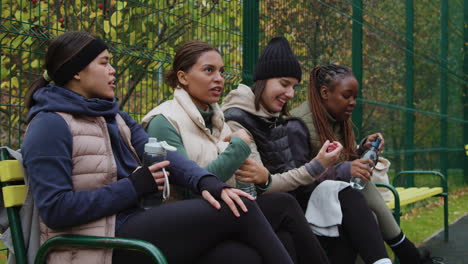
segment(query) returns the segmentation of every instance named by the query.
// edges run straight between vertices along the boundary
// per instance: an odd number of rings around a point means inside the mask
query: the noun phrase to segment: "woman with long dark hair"
[[[366,181],[370,181],[371,173],[362,169],[367,167],[366,162],[358,158],[363,151],[370,148],[371,143],[380,137],[382,143],[379,147],[379,151],[383,150],[384,144],[384,139],[381,133],[375,133],[364,138],[360,143],[360,147],[357,151],[355,137],[352,127],[352,122],[350,118],[355,106],[359,87],[358,83],[352,71],[344,66],[331,64],[316,67],[311,71],[308,90],[308,99],[299,106],[291,111],[292,115],[304,120],[310,133],[311,154],[317,153],[323,143],[328,140],[338,141],[345,147],[338,163],[351,172],[339,180],[349,181],[351,177],[361,177]],[[376,216],[384,239],[395,254],[403,264],[424,263],[421,259],[428,259],[428,256],[421,256],[412,242],[404,235],[374,184],[369,182],[361,192],[364,196],[369,206]]]

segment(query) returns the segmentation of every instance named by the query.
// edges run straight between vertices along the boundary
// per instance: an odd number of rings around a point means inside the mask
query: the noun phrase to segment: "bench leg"
[[[449,236],[449,232],[448,215],[448,196],[446,195],[442,198],[444,198],[444,238],[446,242],[448,242]]]

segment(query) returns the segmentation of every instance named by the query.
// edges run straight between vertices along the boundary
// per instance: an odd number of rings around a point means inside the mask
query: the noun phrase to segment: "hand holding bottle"
[[[367,165],[370,164],[374,167],[374,163],[369,159],[357,159],[353,161],[352,161],[350,165],[351,169],[351,177],[357,177],[362,179],[366,181],[370,180],[372,173],[372,168]]]
[[[377,139],[378,138],[380,139],[380,143],[378,149],[378,156],[383,151],[384,147],[384,139],[382,134],[380,133],[375,133],[368,136],[367,135],[367,139],[364,144],[364,149],[368,150],[368,149],[372,148],[371,147],[372,142],[375,142]]]
[[[265,184],[268,180],[269,176],[269,172],[267,168],[252,159],[247,159],[239,168],[235,173],[236,177],[236,181],[237,180],[248,183],[253,183],[257,185],[265,185]]]
[[[148,167],[148,168],[152,174],[155,181],[158,186],[158,190],[161,191],[164,189],[165,180],[165,176],[163,171],[161,170],[166,167],[170,164],[170,162],[166,160],[166,161],[159,162],[152,165]],[[168,177],[170,174],[167,170],[166,173]]]
[[[372,174],[372,170],[377,162],[378,158],[379,148],[381,141],[381,137],[376,137],[376,140],[371,143],[371,147],[362,155],[361,159],[354,162],[354,167],[352,161],[351,172],[352,177],[350,181],[351,187],[355,189],[360,190],[364,189],[366,185]]]
[[[162,184],[162,186],[158,185],[158,189],[163,191],[162,197],[165,201],[170,195],[169,181],[168,176],[169,175],[165,168],[169,164],[166,157],[167,155],[167,151],[176,151],[176,148],[169,145],[164,141],[160,142],[155,138],[150,137],[148,143],[145,144],[144,148],[143,161],[143,165],[147,166],[155,179],[157,184]],[[141,202],[142,207],[146,209],[159,205],[161,201],[160,194],[155,192],[144,196]]]

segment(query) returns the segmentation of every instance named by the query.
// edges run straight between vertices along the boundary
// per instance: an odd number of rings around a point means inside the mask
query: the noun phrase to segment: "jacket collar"
[[[206,133],[213,136],[217,138],[221,135],[221,132],[225,123],[224,116],[218,104],[216,103],[210,105],[213,112],[212,119],[212,133],[207,127],[204,119],[199,110],[193,102],[190,96],[187,91],[182,88],[176,88],[174,92],[174,99],[184,110],[195,124]]]

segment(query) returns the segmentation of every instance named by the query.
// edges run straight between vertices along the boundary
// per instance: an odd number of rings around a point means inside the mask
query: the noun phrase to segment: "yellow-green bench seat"
[[[397,187],[396,189],[400,197],[400,206],[402,206],[417,202],[437,195],[443,193],[443,188],[439,187],[430,188],[428,187],[415,187],[409,188]],[[395,209],[395,201],[393,196],[390,201],[386,202],[387,206],[391,209]]]

